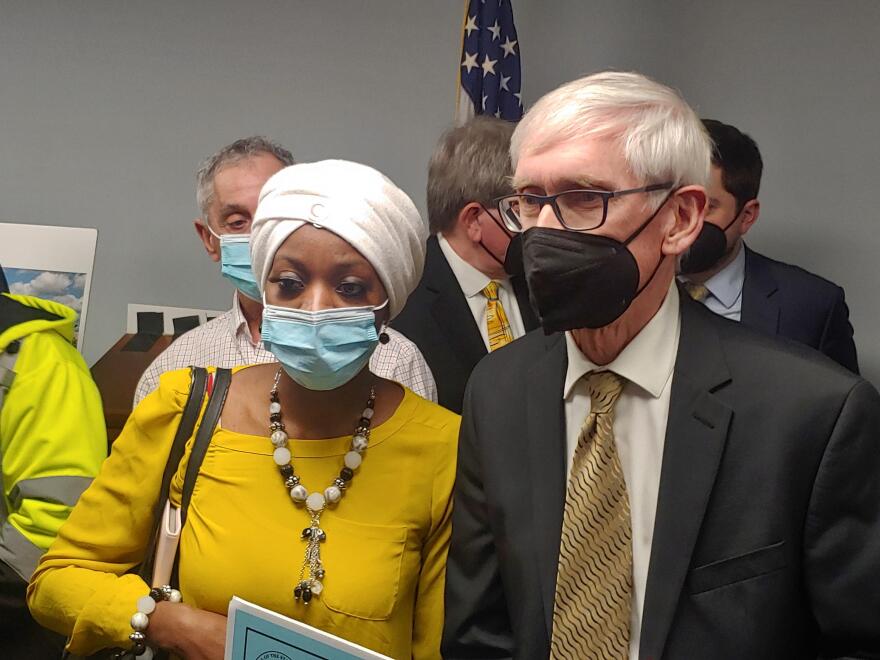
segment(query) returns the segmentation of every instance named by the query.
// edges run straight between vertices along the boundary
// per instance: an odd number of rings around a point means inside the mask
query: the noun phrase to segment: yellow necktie
[[[628,658],[632,591],[632,536],[629,498],[612,431],[613,407],[623,388],[624,379],[610,371],[589,373],[587,383],[591,398],[591,410],[579,436],[568,484],[563,520],[553,619],[551,656],[554,660],[619,659]]]
[[[487,298],[487,308],[486,315],[489,345],[490,352],[495,350],[513,341],[513,337],[505,311],[498,297],[498,283],[494,281],[490,281],[482,291],[483,295]]]
[[[701,284],[697,284],[689,281],[684,281],[683,284],[684,288],[692,299],[698,302],[703,302],[710,293],[707,287]]]

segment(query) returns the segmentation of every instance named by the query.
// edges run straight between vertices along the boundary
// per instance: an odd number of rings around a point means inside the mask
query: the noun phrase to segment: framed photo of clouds
[[[75,327],[76,348],[81,349],[85,326],[97,239],[97,229],[20,224],[0,222],[0,261],[11,292],[15,294],[29,295],[62,303],[74,309],[78,315]]]

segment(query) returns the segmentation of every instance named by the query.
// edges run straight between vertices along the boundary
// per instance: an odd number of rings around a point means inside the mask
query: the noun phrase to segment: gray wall
[[[196,213],[192,174],[199,159],[235,137],[261,132],[287,143],[301,160],[341,156],[374,164],[392,177],[424,208],[425,165],[435,138],[453,117],[462,1],[361,0],[151,3],[98,1],[0,2],[0,218],[9,221],[99,227],[98,251],[84,352],[93,363],[123,331],[126,302],[225,308],[231,294],[197,243],[190,224]],[[752,247],[831,278],[846,288],[864,373],[880,383],[880,296],[876,293],[879,244],[873,201],[880,143],[876,110],[880,96],[880,5],[874,0],[767,2],[591,0],[513,0],[524,61],[524,100],[531,102],[563,81],[603,68],[637,69],[679,87],[700,113],[738,125],[758,140],[765,158],[762,219],[749,237]]]

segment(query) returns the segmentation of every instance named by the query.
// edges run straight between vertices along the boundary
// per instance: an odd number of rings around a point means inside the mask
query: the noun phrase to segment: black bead
[[[145,654],[146,650],[146,645],[141,642],[136,642],[133,647],[132,651],[133,655],[137,656],[141,656]]]
[[[345,481],[351,481],[354,475],[354,471],[347,467],[343,467],[340,472],[340,477]]]
[[[301,585],[298,585],[294,590],[294,596],[297,601],[301,598],[303,589]]]
[[[379,334],[378,339],[381,344],[385,344],[389,343],[390,339],[389,335],[385,332],[384,331]]]
[[[302,591],[302,599],[304,603],[308,604],[310,601],[312,597],[312,592],[310,588],[309,587],[305,587]]]
[[[305,528],[301,533],[301,538],[306,539],[311,538],[312,532],[311,528]]]
[[[270,416],[270,422],[280,422],[282,418],[282,414],[280,413],[271,413]]]
[[[364,417],[361,417],[359,421],[359,426],[367,428],[369,428],[370,424],[370,420]]]
[[[318,530],[318,534],[317,537],[320,542],[324,542],[326,539],[326,533],[322,530]]]
[[[158,603],[164,601],[165,597],[163,591],[159,588],[154,587],[150,590],[149,595],[152,599]]]
[[[286,479],[294,474],[294,470],[293,466],[289,464],[286,464],[279,467],[282,476]]]

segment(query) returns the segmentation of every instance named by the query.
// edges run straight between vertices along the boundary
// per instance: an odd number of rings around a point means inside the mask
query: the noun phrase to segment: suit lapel
[[[745,271],[742,298],[741,323],[770,335],[776,335],[778,331],[780,310],[779,305],[779,299],[777,295],[778,284],[770,271],[766,266],[763,258],[743,245],[745,252]]]
[[[661,656],[691,562],[692,555],[716,476],[727,437],[732,411],[713,394],[731,380],[716,329],[709,321],[708,312],[689,300],[683,298],[681,335],[673,379],[656,515],[642,621],[640,655],[657,658]]]
[[[430,280],[426,282],[426,288],[434,297],[431,307],[431,313],[437,323],[448,335],[453,354],[458,355],[470,370],[487,352],[478,328],[475,323],[470,308],[457,280],[440,247],[435,235],[427,241],[426,273],[430,273]]]
[[[530,492],[533,536],[535,543],[535,556],[548,636],[552,634],[552,618],[555,595],[555,588],[566,487],[565,465],[566,447],[564,416],[563,387],[567,365],[566,344],[561,333],[546,338],[547,353],[530,369],[526,379],[527,399],[527,427],[529,472],[531,476]]]

